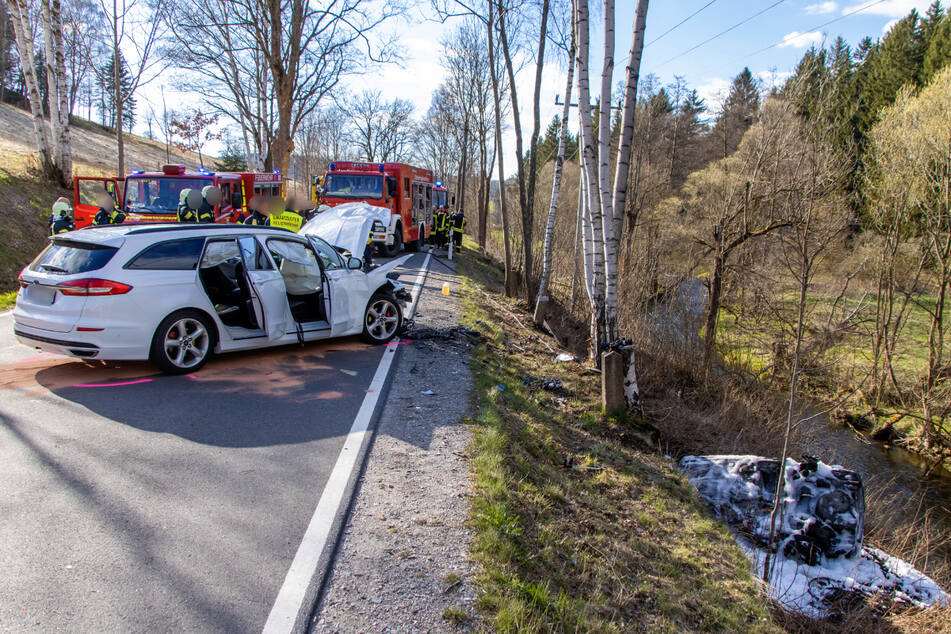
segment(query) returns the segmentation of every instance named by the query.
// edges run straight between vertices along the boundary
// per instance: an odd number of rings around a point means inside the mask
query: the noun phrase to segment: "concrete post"
[[[542,296],[538,301],[536,305],[533,317],[533,320],[536,326],[541,327],[546,318],[549,300],[548,296]]]
[[[612,350],[602,353],[602,408],[604,413],[608,414],[626,406],[624,391],[624,359],[621,353]]]

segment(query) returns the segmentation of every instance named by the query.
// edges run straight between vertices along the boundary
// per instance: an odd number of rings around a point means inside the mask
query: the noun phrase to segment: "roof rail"
[[[204,223],[197,224],[191,223],[184,223],[182,224],[157,224],[141,226],[131,229],[127,235],[138,235],[150,233],[157,233],[175,231],[195,231],[205,229],[220,229],[238,231],[280,231],[298,235],[287,228],[258,225],[230,224]]]

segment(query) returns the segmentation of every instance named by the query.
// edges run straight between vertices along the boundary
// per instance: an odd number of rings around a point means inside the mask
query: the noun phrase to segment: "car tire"
[[[160,323],[153,336],[149,360],[162,371],[169,374],[184,374],[196,371],[204,365],[213,353],[215,342],[215,331],[210,321],[203,313],[193,310],[182,310],[171,314]]]
[[[403,319],[402,312],[398,300],[389,293],[375,293],[370,299],[364,312],[362,339],[368,343],[378,345],[387,343],[395,337],[401,328]]]
[[[384,255],[387,257],[393,257],[398,254],[403,243],[402,230],[402,226],[397,225],[394,235],[394,239],[392,244],[383,244],[382,246]]]

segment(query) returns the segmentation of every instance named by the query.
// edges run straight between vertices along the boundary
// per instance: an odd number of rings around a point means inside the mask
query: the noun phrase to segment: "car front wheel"
[[[165,318],[158,327],[153,337],[150,355],[150,361],[164,372],[171,374],[183,374],[198,370],[206,363],[214,348],[214,332],[206,316],[196,311],[187,310],[174,313]]]
[[[396,299],[390,295],[381,293],[372,296],[365,310],[362,338],[368,343],[375,344],[385,344],[394,338],[402,325],[402,312]]]

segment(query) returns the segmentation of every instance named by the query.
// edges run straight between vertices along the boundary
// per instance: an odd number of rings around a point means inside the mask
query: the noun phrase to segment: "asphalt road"
[[[85,363],[18,345],[12,336],[12,315],[0,316],[0,630],[260,632],[266,620],[384,351],[353,338],[216,357],[194,376],[161,376],[148,363]],[[424,257],[417,255],[404,266],[403,284],[410,288]]]

